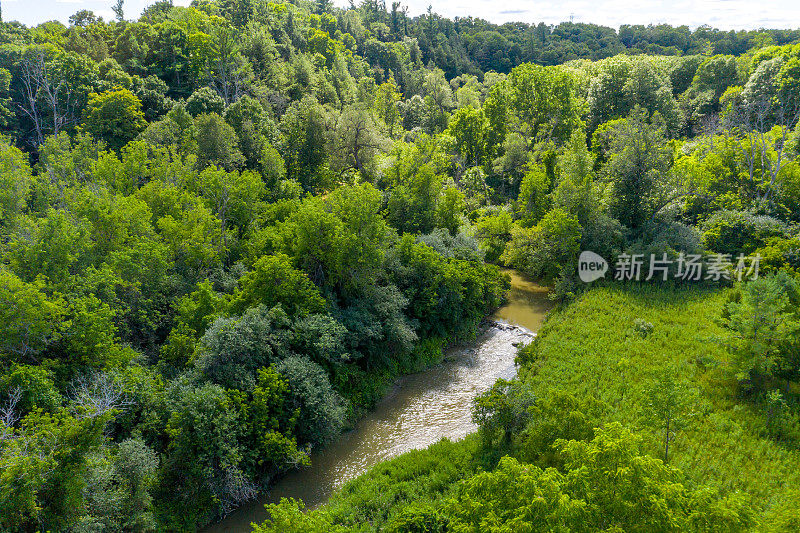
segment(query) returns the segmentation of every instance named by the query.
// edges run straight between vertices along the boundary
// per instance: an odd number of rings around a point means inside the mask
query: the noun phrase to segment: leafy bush
[[[546,214],[536,226],[530,229],[518,228],[512,230],[512,240],[507,246],[503,259],[509,265],[520,270],[534,279],[550,282],[563,270],[571,271],[576,262],[580,250],[581,228],[576,217],[570,215],[559,209],[554,209]]]
[[[328,441],[339,433],[344,423],[345,408],[342,400],[338,393],[332,388],[327,374],[321,366],[305,358],[298,356],[290,356],[276,364],[275,370],[284,376],[290,389],[292,401],[290,409],[298,409],[299,413],[297,425],[297,434],[303,441],[315,443],[324,443]]]
[[[751,255],[759,248],[764,246],[770,238],[787,236],[788,229],[784,223],[774,218],[764,215],[753,215],[749,213],[740,211],[720,211],[711,216],[703,227],[703,244],[711,251],[736,257],[740,254]]]
[[[255,383],[256,370],[277,362],[288,355],[288,350],[291,338],[291,321],[279,305],[271,309],[260,305],[249,309],[239,318],[218,318],[208,329],[201,339],[193,362],[195,367],[210,380],[227,388],[235,388],[243,390],[251,390]]]

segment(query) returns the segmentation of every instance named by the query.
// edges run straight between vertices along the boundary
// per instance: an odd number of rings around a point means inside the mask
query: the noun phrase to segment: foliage
[[[86,108],[83,126],[87,132],[103,140],[113,149],[120,149],[128,142],[136,137],[146,126],[140,102],[136,96],[126,89],[122,89],[98,94],[92,94]]]
[[[653,458],[639,455],[636,437],[616,423],[599,430],[592,441],[557,441],[556,446],[563,458],[564,472],[523,465],[509,457],[503,458],[494,472],[479,474],[468,480],[450,505],[448,528],[454,531],[503,531],[514,530],[549,531],[557,527],[566,527],[574,531],[595,531],[605,527],[631,531],[712,531],[721,525],[717,520],[725,520],[725,530],[744,531],[752,524],[752,512],[737,498],[719,500],[706,490],[688,491],[681,483],[677,472]]]
[[[229,125],[216,113],[199,115],[195,120],[196,138],[198,158],[198,163],[202,168],[214,164],[229,171],[241,167],[244,162],[244,157],[239,148],[239,141],[234,129]]]
[[[704,226],[703,240],[706,247],[711,250],[736,257],[740,254],[751,255],[758,249],[764,246],[771,237],[786,236],[787,228],[785,224],[775,218],[767,216],[754,216],[746,212],[720,211],[710,217]]]
[[[669,180],[669,170],[671,154],[665,143],[664,127],[656,114],[654,124],[648,124],[646,111],[636,108],[630,117],[614,126],[612,130],[608,160],[602,170],[610,185],[610,215],[634,230],[640,230],[644,224],[651,220],[674,199],[673,195],[680,192],[673,189]]]
[[[765,277],[747,283],[739,290],[731,294],[729,303],[725,307],[722,317],[725,325],[730,332],[729,346],[732,353],[732,364],[739,380],[750,380],[755,388],[765,388],[764,378],[779,376],[794,380],[797,376],[797,356],[798,352],[797,337],[800,325],[794,310],[799,297],[796,281],[784,273],[773,276]]]
[[[289,257],[282,255],[275,256],[263,256],[257,261],[250,272],[239,280],[240,289],[235,294],[230,306],[231,312],[240,313],[251,307],[262,304],[270,308],[280,303],[292,316],[324,311],[326,304],[319,291],[304,272],[293,268]]]
[[[722,32],[711,28],[522,24],[498,26],[475,18],[447,19],[432,12],[410,18],[400,6],[370,2],[344,9],[326,2],[290,4],[237,0],[202,0],[185,7],[157,1],[136,19],[123,20],[123,2],[114,3],[115,22],[80,9],[67,24],[0,24],[0,413],[0,530],[147,531],[199,529],[256,495],[288,469],[309,464],[311,453],[377,402],[398,375],[440,362],[448,342],[474,337],[482,320],[501,304],[509,279],[490,263],[503,261],[553,284],[554,298],[588,306],[574,274],[577,252],[588,248],[611,260],[618,251],[761,253],[765,272],[800,272],[794,226],[800,219],[800,175],[796,97],[800,72],[799,31]],[[669,505],[708,509],[689,497],[705,483],[727,495],[743,489],[772,514],[768,524],[791,524],[790,502],[770,476],[795,479],[782,465],[800,435],[795,390],[797,355],[794,281],[781,274],[734,291],[718,326],[676,321],[678,346],[698,361],[676,361],[676,384],[689,390],[687,365],[698,368],[699,411],[710,401],[726,405],[724,413],[701,428],[723,452],[722,427],[753,454],[752,465],[729,455],[738,475],[697,442],[698,416],[676,432],[641,411],[647,401],[663,415],[665,399],[644,389],[678,352],[663,345],[665,321],[649,309],[632,316],[603,306],[598,316],[622,317],[603,329],[584,317],[580,336],[564,325],[564,352],[547,343],[521,351],[522,373],[543,378],[502,383],[479,402],[484,442],[441,443],[427,460],[422,452],[375,477],[393,488],[353,484],[354,506],[343,500],[338,514],[305,514],[292,501],[272,508],[277,529],[356,527],[361,511],[376,529],[451,528],[456,481],[494,470],[501,450],[567,477],[567,454],[553,444],[560,438],[588,444],[612,418],[641,430],[644,452],[662,455],[663,436],[672,434],[668,459],[692,481],[652,518],[681,514]],[[729,511],[736,503],[708,492],[705,504]],[[569,399],[542,386],[545,381],[573,388]],[[685,344],[699,330],[720,344]],[[734,393],[709,398],[708,387],[721,382]],[[733,415],[727,407],[737,393],[745,408]],[[721,315],[722,296],[710,295],[715,317]]]
[[[51,300],[42,291],[41,283],[26,283],[10,272],[0,269],[0,311],[3,315],[2,320],[2,343],[0,349],[7,360],[13,358],[35,358],[37,354],[46,348],[59,334],[59,320],[63,312],[63,304]]]
[[[255,383],[257,370],[280,360],[285,354],[287,341],[290,334],[290,320],[280,306],[270,308],[260,305],[249,309],[239,318],[219,318],[213,322],[201,339],[193,361],[195,367],[210,380],[228,388],[251,390]]]
[[[534,278],[552,281],[564,269],[576,263],[581,235],[581,228],[577,218],[566,213],[559,209],[554,209],[546,214],[544,218],[534,227],[529,229],[519,228],[512,229],[512,240],[508,245],[503,257],[504,261]]]

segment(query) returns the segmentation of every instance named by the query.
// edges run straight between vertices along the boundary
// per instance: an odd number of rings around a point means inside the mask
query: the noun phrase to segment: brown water
[[[546,298],[547,289],[530,282],[513,270],[508,270],[512,283],[508,304],[497,311],[494,317],[497,323],[468,345],[457,346],[449,349],[444,362],[426,371],[402,378],[387,396],[352,430],[342,435],[325,449],[312,453],[312,467],[290,473],[277,482],[268,494],[244,506],[207,530],[212,533],[250,532],[252,523],[266,519],[265,503],[277,502],[284,497],[300,498],[311,508],[325,502],[331,494],[345,482],[361,474],[375,464],[413,449],[424,448],[444,438],[457,441],[475,430],[470,411],[472,398],[489,388],[499,378],[511,378],[516,372],[514,361],[517,343],[530,341],[552,305]]]

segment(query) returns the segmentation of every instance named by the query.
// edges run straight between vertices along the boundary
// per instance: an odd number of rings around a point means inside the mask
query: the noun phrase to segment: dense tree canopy
[[[509,283],[496,264],[506,264],[553,285],[554,297],[564,302],[579,293],[575,266],[580,251],[650,253],[761,254],[765,271],[785,274],[741,288],[723,314],[731,357],[743,390],[760,400],[780,380],[797,381],[796,275],[800,270],[796,224],[800,222],[799,31],[724,32],[707,27],[629,26],[614,29],[588,24],[492,24],[472,17],[447,20],[432,12],[410,19],[400,5],[369,1],[344,9],[321,3],[197,0],[185,7],[161,0],[133,20],[118,1],[113,22],[82,9],[65,24],[0,25],[0,530],[149,531],[199,529],[261,492],[285,470],[309,464],[311,448],[325,444],[372,406],[397,376],[439,361],[446,343],[470,337],[502,302]],[[542,518],[538,523],[628,528],[637,516],[699,529],[691,513],[702,512],[736,526],[749,522],[736,502],[678,486],[678,473],[638,452],[627,430],[611,427],[557,446],[561,470],[523,466],[511,460],[465,484],[451,516],[454,529],[480,528],[479,499],[500,523],[512,507]],[[593,457],[602,452],[632,469],[619,502],[604,488],[612,482]],[[524,427],[522,411],[491,411],[506,404],[498,395],[480,422],[510,433]],[[486,487],[510,483],[507,502]],[[540,508],[522,496],[552,495]],[[773,393],[770,410],[785,400]]]

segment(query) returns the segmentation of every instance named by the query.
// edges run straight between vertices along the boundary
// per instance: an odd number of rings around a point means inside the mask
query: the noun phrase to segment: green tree
[[[571,138],[563,154],[558,158],[559,176],[558,183],[552,193],[552,204],[577,217],[580,224],[584,227],[588,227],[597,216],[600,193],[595,185],[593,172],[594,160],[591,153],[587,150],[585,135],[581,132],[576,131]]]
[[[699,65],[692,81],[692,85],[699,93],[709,92],[712,96],[712,101],[713,106],[718,106],[719,100],[726,90],[732,86],[738,85],[738,76],[736,64],[736,59],[732,56],[725,56],[721,55],[709,58]]]
[[[419,169],[404,182],[395,187],[390,193],[387,218],[392,225],[402,232],[427,233],[431,231],[435,224],[435,212],[442,185],[442,180],[429,166],[426,165]]]
[[[278,151],[272,144],[265,143],[262,148],[262,153],[260,159],[261,168],[260,168],[263,179],[268,192],[272,195],[276,194],[281,183],[286,177],[286,167],[283,159]]]
[[[502,437],[502,443],[507,446],[512,440],[512,435],[523,428],[528,418],[528,410],[536,403],[532,392],[526,390],[523,384],[517,381],[508,381],[500,378],[491,389],[476,397],[473,404],[472,413],[473,422],[479,425],[485,447],[491,446],[494,436],[499,432]]]
[[[15,404],[15,416],[22,417],[37,409],[41,409],[47,412],[55,412],[62,404],[63,398],[56,387],[54,381],[54,373],[49,369],[36,365],[13,364],[6,373],[0,377],[0,398],[10,398],[16,389],[20,395]]]
[[[591,79],[588,90],[589,124],[590,131],[594,131],[599,125],[614,119],[626,116],[631,111],[631,103],[626,94],[625,87],[628,82],[632,68],[631,59],[626,56],[616,56],[603,60],[600,64],[598,71]]]
[[[342,174],[355,170],[363,177],[369,179],[376,174],[375,163],[385,142],[378,132],[376,125],[369,112],[360,106],[354,105],[345,107],[339,117],[331,133],[330,150],[332,168]]]
[[[124,355],[115,344],[117,340],[117,329],[114,321],[115,313],[110,306],[92,295],[78,297],[72,296],[69,300],[65,311],[65,325],[62,330],[59,348],[63,349],[64,355],[72,362],[79,362],[92,367],[99,368],[106,366],[117,366],[125,363]]]
[[[118,150],[138,135],[147,126],[139,99],[127,89],[110,90],[100,94],[92,93],[84,113],[83,126],[84,130],[107,143],[109,147]]]
[[[208,87],[201,87],[194,92],[186,101],[186,111],[194,117],[198,117],[202,115],[215,114],[222,115],[225,109],[225,104],[221,97],[212,89]]]
[[[231,313],[242,313],[248,308],[261,304],[265,305],[269,308],[279,304],[293,316],[302,316],[311,313],[323,312],[326,307],[326,303],[316,286],[312,283],[305,273],[293,267],[290,258],[285,255],[280,254],[273,256],[269,255],[259,258],[253,266],[253,270],[240,279],[238,288],[230,305]]]
[[[227,172],[218,168],[210,167],[203,170],[196,178],[197,191],[206,201],[221,223],[223,231],[235,229],[241,237],[247,230],[254,219],[261,203],[266,194],[264,184],[259,174],[249,170]]]
[[[274,369],[284,377],[289,386],[291,401],[288,408],[299,410],[296,429],[298,437],[304,441],[315,443],[325,443],[338,434],[343,426],[345,418],[345,408],[343,400],[330,384],[329,378],[322,367],[304,357],[292,355],[277,364]]]
[[[797,377],[797,336],[800,331],[800,321],[795,311],[797,303],[800,299],[795,281],[784,272],[775,276],[763,277],[745,284],[732,295],[723,312],[723,322],[731,334],[728,341],[732,357],[733,369],[739,379],[760,391],[769,387],[769,378],[774,376]]]
[[[51,300],[43,291],[42,282],[26,283],[8,271],[0,270],[0,340],[0,350],[10,359],[21,358],[36,361],[37,355],[57,339],[61,332],[61,318],[64,314],[63,303]]]
[[[310,198],[280,227],[279,242],[280,250],[294,258],[298,265],[317,286],[334,290],[337,295],[348,298],[376,281],[376,274],[382,262],[389,233],[389,228],[380,213],[382,206],[382,197],[380,192],[369,184],[339,187],[326,198]]]
[[[232,126],[238,137],[240,146],[248,168],[257,169],[268,136],[272,136],[276,133],[274,125],[268,117],[263,107],[257,100],[245,95],[228,107],[225,111],[224,115],[226,122]]]
[[[537,224],[545,215],[550,207],[550,198],[549,194],[552,187],[552,184],[546,170],[540,165],[536,165],[524,175],[521,183],[519,196],[517,200],[517,213],[520,217],[520,225],[523,227],[531,227]]]
[[[223,118],[216,113],[199,115],[195,120],[195,138],[197,145],[197,161],[201,169],[213,164],[228,171],[240,168],[244,165],[245,160],[239,148],[239,141],[235,131]]]
[[[268,504],[269,520],[262,524],[254,524],[254,533],[302,532],[307,533],[343,533],[347,531],[346,527],[332,524],[327,517],[304,512],[305,506],[301,500],[283,498],[279,504]]]
[[[111,412],[104,413],[76,405],[77,417],[64,408],[54,413],[33,412],[22,420],[12,439],[4,439],[0,445],[0,485],[3,495],[0,499],[0,524],[13,530],[24,530],[42,527],[52,530],[66,529],[76,525],[83,509],[84,493],[86,486],[86,476],[92,453],[97,451],[105,439],[103,431],[111,417]]]
[[[753,525],[753,510],[738,496],[722,497],[709,488],[688,489],[683,485],[680,473],[657,459],[640,454],[638,439],[617,422],[596,430],[596,435],[592,441],[560,440],[555,444],[565,466],[562,471],[551,468],[543,470],[536,466],[522,464],[512,457],[503,457],[495,471],[477,474],[464,482],[457,494],[447,504],[448,528],[458,531],[500,531],[521,530],[541,532],[564,528],[574,531],[621,530],[630,531],[672,531],[676,530],[713,531],[723,523],[726,530],[742,532]]]
[[[251,394],[245,394],[239,391],[228,391],[238,412],[238,417],[243,426],[241,440],[244,466],[246,470],[258,474],[271,475],[276,469],[282,470],[298,466],[307,466],[310,462],[307,449],[300,448],[293,433],[296,426],[299,411],[289,409],[287,404],[291,401],[289,386],[284,377],[272,367],[259,369],[257,383]]]
[[[200,340],[192,362],[197,369],[209,380],[225,387],[251,391],[255,385],[256,371],[261,368],[277,362],[288,355],[291,338],[291,321],[279,305],[270,309],[260,305],[246,310],[241,317],[219,318],[212,323]]]
[[[455,187],[446,187],[437,202],[436,209],[436,223],[437,227],[444,228],[453,236],[457,234],[462,222],[462,216],[464,211],[465,199],[465,194]]]
[[[4,142],[0,147],[0,224],[7,225],[15,217],[22,212],[27,205],[27,198],[31,188],[33,178],[30,167],[23,153],[18,149]]]
[[[455,149],[466,167],[483,165],[486,149],[487,120],[482,110],[467,106],[457,110],[450,119],[447,131],[455,140]]]
[[[298,181],[305,190],[312,190],[325,182],[323,167],[327,159],[327,154],[325,146],[326,136],[326,118],[324,110],[315,99],[308,97],[297,103],[289,109],[282,119],[280,125],[283,135],[282,152],[284,156],[288,178]]]
[[[641,231],[644,225],[652,220],[666,207],[679,198],[684,191],[676,185],[674,178],[670,173],[672,153],[666,142],[664,125],[656,116],[653,123],[648,123],[646,111],[637,109],[626,119],[614,125],[611,137],[611,150],[609,158],[602,171],[605,178],[610,185],[609,209],[612,216],[635,231]]]
[[[519,119],[526,127],[525,133],[536,142],[548,140],[567,141],[573,130],[580,125],[579,108],[574,92],[572,79],[566,71],[552,67],[544,67],[532,64],[524,64],[513,69],[508,78],[509,86],[509,96],[511,107],[518,115]]]
[[[630,72],[630,76],[623,89],[629,102],[629,109],[638,106],[647,110],[651,115],[657,112],[662,116],[665,122],[667,132],[674,135],[677,131],[679,118],[677,103],[673,98],[669,79],[665,75],[658,71],[656,66],[649,61],[637,61]]]
[[[504,196],[508,195],[512,197],[516,194],[520,187],[522,179],[529,167],[530,159],[530,155],[528,151],[528,144],[522,135],[516,132],[511,132],[505,138],[502,144],[502,155],[494,159],[492,165],[495,174],[500,175],[502,187],[501,190]]]
[[[156,479],[156,473],[158,466],[158,456],[140,438],[134,438],[123,441],[104,457],[93,464],[88,476],[86,504],[87,514],[82,520],[84,527],[100,526],[109,529],[131,531],[148,531],[156,528],[157,524],[153,511],[150,490]]]
[[[513,220],[510,213],[506,210],[501,210],[495,214],[486,215],[479,218],[476,224],[476,235],[481,241],[481,246],[485,252],[485,260],[488,262],[497,262],[503,254],[506,244],[511,238],[511,232],[513,224]]]
[[[452,90],[445,77],[444,72],[438,69],[434,69],[427,72],[424,77],[423,90],[425,104],[427,108],[426,115],[426,124],[429,131],[434,132],[438,132],[442,131],[446,128],[448,120],[448,114],[453,106],[453,99]]]
[[[224,297],[215,292],[213,286],[207,279],[197,284],[195,290],[179,299],[176,303],[177,319],[180,323],[185,324],[197,334],[202,336],[214,320],[224,313],[227,308],[227,302]]]
[[[686,384],[678,374],[678,369],[674,367],[667,367],[660,370],[652,383],[645,388],[642,415],[643,422],[662,436],[663,448],[663,460],[665,464],[669,462],[670,447],[677,435],[688,426],[691,421],[698,398],[698,392]]]
[[[255,495],[255,488],[240,468],[241,455],[239,451],[237,438],[241,431],[235,411],[225,391],[217,385],[206,383],[200,386],[173,385],[169,399],[171,412],[166,427],[166,433],[169,438],[168,453],[162,466],[161,481],[156,497],[160,507],[170,509],[170,519],[175,527],[194,528],[209,521],[216,512],[226,512]]]
[[[400,119],[400,113],[398,104],[402,99],[402,94],[395,82],[391,77],[389,80],[377,86],[374,102],[374,106],[378,115],[386,126],[389,137],[394,137],[394,133]]]
[[[568,214],[560,209],[553,209],[545,215],[539,223],[532,228],[517,227],[512,229],[512,240],[507,246],[502,259],[506,263],[524,272],[535,279],[553,281],[560,273],[572,271],[575,265],[580,248],[581,233],[582,229],[576,217]]]

